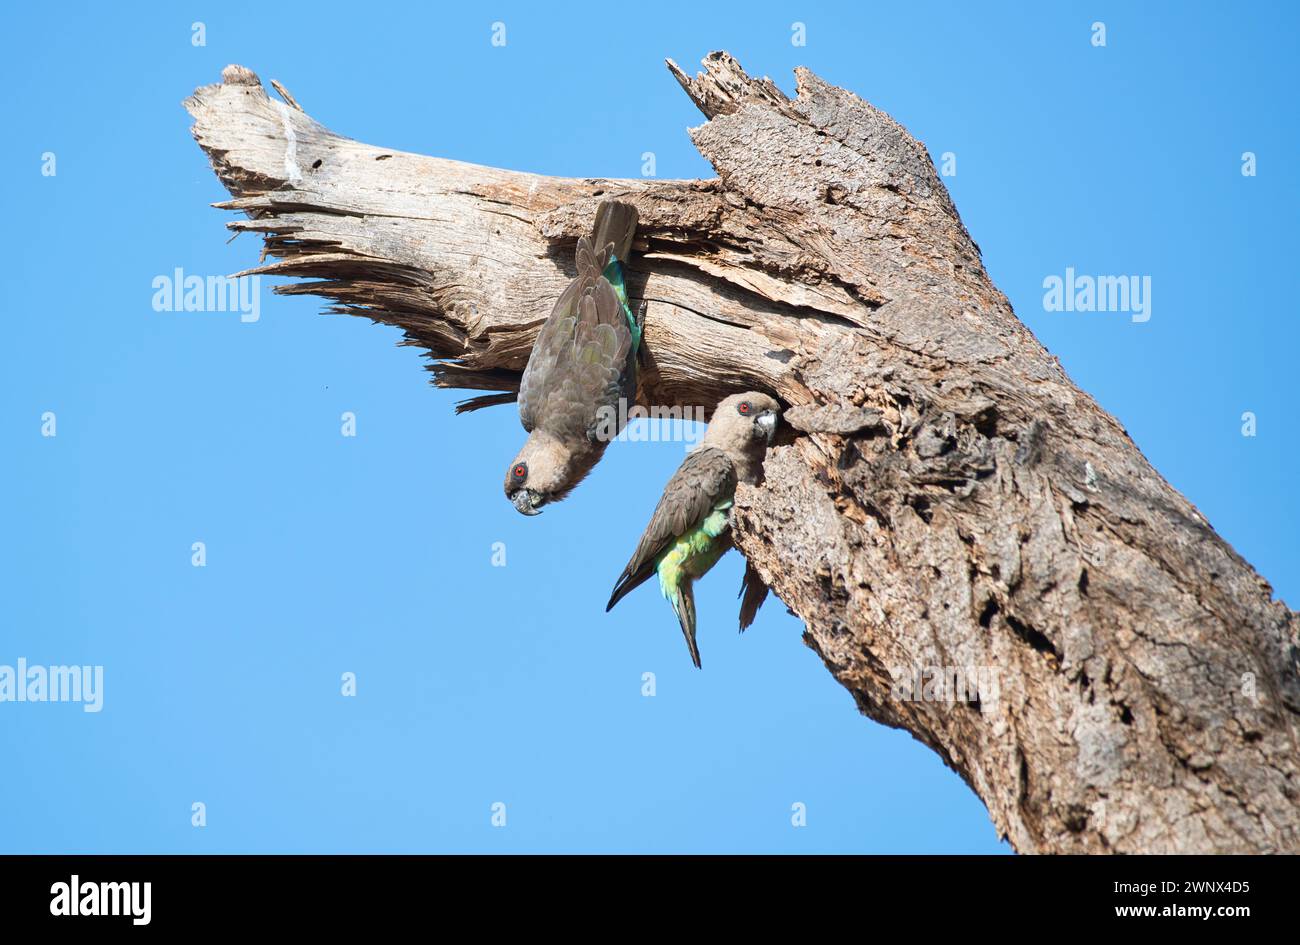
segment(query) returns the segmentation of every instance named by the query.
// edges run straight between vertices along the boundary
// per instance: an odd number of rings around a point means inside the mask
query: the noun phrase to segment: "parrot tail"
[[[702,668],[700,656],[696,640],[696,615],[693,594],[693,587],[689,580],[681,582],[672,601],[673,608],[677,615],[694,665],[697,669]]]
[[[595,252],[598,256],[608,244],[613,244],[613,254],[621,262],[627,262],[638,221],[638,213],[634,205],[620,201],[604,200],[598,207],[593,228],[592,244]]]
[[[746,567],[739,596],[743,597],[740,613],[740,632],[744,631],[751,625],[767,596],[769,589],[761,577],[747,560]]]

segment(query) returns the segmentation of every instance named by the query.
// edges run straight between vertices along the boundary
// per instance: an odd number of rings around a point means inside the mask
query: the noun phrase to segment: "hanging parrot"
[[[606,611],[657,571],[662,595],[669,601],[678,619],[695,667],[701,666],[696,636],[693,582],[707,573],[732,544],[730,517],[737,482],[755,482],[779,419],[779,403],[763,393],[751,392],[728,396],[719,403],[699,448],[690,453],[669,481],[636,550],[614,586]],[[741,619],[742,630],[751,622],[766,593],[766,587],[747,563]]]
[[[564,290],[537,337],[521,382],[518,398],[520,420],[529,437],[507,471],[504,493],[520,513],[534,516],[544,504],[562,500],[593,469],[611,439],[620,433],[627,411],[618,409],[620,398],[632,403],[636,395],[636,364],[641,342],[645,305],[634,316],[627,295],[623,276],[639,217],[634,205],[607,199],[597,207],[592,236],[579,238],[575,254],[577,275]]]

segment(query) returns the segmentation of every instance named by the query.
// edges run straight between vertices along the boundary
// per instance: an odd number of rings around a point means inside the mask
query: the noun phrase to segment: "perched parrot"
[[[707,573],[732,544],[730,517],[737,482],[754,482],[779,420],[779,403],[763,393],[751,392],[728,396],[719,403],[699,448],[690,453],[669,481],[636,550],[614,586],[606,611],[657,571],[662,595],[669,601],[678,618],[695,667],[701,667],[696,635],[693,582]],[[766,587],[748,564],[742,591],[741,630],[751,622],[766,593]]]
[[[534,516],[544,504],[562,500],[595,467],[609,441],[620,433],[627,411],[618,409],[621,398],[630,404],[636,397],[636,368],[644,317],[644,303],[635,315],[629,304],[623,275],[639,217],[633,205],[608,199],[598,206],[591,238],[580,237],[575,251],[577,275],[562,293],[539,334],[522,378],[518,399],[521,422],[529,437],[508,469],[504,484],[505,494],[519,512]]]

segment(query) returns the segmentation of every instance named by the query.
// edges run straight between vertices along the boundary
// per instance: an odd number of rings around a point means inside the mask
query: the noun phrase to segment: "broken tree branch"
[[[795,437],[770,451],[762,487],[741,487],[734,517],[738,544],[758,573],[806,624],[805,639],[870,718],[908,730],[938,753],[983,799],[997,828],[1021,852],[1300,851],[1300,682],[1296,616],[1145,459],[1118,423],[1072,383],[995,288],[924,148],[884,113],[800,68],[793,100],[766,79],[752,80],[727,53],[712,53],[696,78],[668,67],[708,120],[690,134],[719,177],[710,181],[579,180],[537,176],[383,149],[340,137],[314,121],[290,98],[272,100],[252,72],[234,65],[187,101],[195,136],[233,199],[217,205],[247,215],[227,225],[263,235],[264,264],[248,272],[308,278],[276,291],[324,295],[339,311],[402,327],[408,343],[428,349],[437,385],[506,394],[516,388],[536,331],[572,274],[572,248],[603,196],[636,203],[641,221],[629,292],[649,302],[642,396],[648,404],[709,406],[740,388],[765,388],[784,399]],[[916,698],[902,682],[936,668],[980,669],[998,682],[971,700]]]

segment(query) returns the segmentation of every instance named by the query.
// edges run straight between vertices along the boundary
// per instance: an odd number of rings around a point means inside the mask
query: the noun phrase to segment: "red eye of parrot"
[[[522,480],[526,478],[527,474],[527,468],[525,464],[521,463],[515,466],[512,471],[512,474],[515,479]]]
[[[738,412],[743,415],[748,415],[751,409],[751,405],[747,402],[742,402],[738,407]]]

